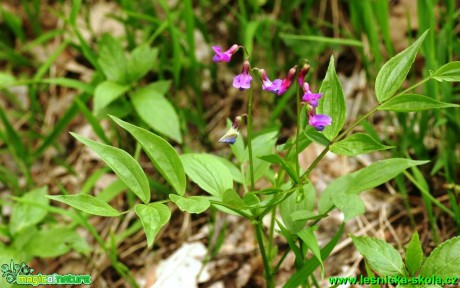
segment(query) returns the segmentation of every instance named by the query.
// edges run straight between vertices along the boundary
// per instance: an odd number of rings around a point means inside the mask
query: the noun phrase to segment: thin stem
[[[296,177],[299,175],[300,167],[298,156],[300,152],[299,149],[299,138],[301,127],[301,123],[300,119],[301,119],[300,115],[301,111],[300,92],[300,87],[298,87],[297,90],[296,105],[297,103],[297,120],[296,139],[296,144],[295,142],[296,150],[296,173],[297,173]]]
[[[276,214],[276,206],[273,206],[272,211],[270,225],[269,235],[268,244],[268,256],[271,260],[272,255],[272,251],[273,245],[272,246],[274,235],[274,230]]]
[[[252,85],[249,89],[248,114],[247,112],[247,139],[248,145],[250,172],[251,187],[250,191],[254,191],[254,186],[255,181],[254,180],[253,160],[252,141],[252,112],[253,92],[253,90]]]
[[[270,288],[274,287],[274,284],[271,270],[269,261],[266,253],[263,234],[263,230],[261,221],[258,221],[255,225],[257,240],[259,245],[260,251],[262,257],[264,268],[264,274],[266,282],[266,288]]]
[[[289,253],[291,250],[289,247],[283,254],[278,262],[275,266],[273,272],[275,274],[277,273],[281,266],[281,265],[284,261],[286,257]]]

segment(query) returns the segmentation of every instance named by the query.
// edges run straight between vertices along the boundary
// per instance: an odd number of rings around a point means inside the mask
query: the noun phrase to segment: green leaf
[[[16,81],[15,77],[8,73],[0,72],[0,88],[7,87],[15,82],[17,82]]]
[[[392,148],[392,146],[383,145],[378,142],[374,139],[368,135],[363,133],[356,133],[340,141],[335,143],[330,146],[330,150],[336,154],[340,155],[353,156],[361,154],[369,153],[375,151],[383,150]]]
[[[274,164],[280,164],[287,173],[291,179],[295,184],[299,183],[299,177],[295,171],[293,167],[277,154],[270,154],[268,155],[261,156],[257,157],[267,162]]]
[[[303,133],[308,139],[324,146],[325,146],[329,145],[330,141],[324,136],[324,134],[316,130],[314,127],[310,126],[306,126],[304,131]],[[309,144],[308,142],[307,145]]]
[[[43,230],[35,233],[33,238],[25,245],[24,250],[30,255],[43,258],[50,258],[59,256],[68,253],[72,248],[81,252],[86,252],[87,254],[89,248],[86,242],[79,236],[75,230],[71,228],[58,227],[56,228],[52,228],[48,230]]]
[[[127,65],[126,61],[125,52],[122,46],[119,41],[114,38],[109,34],[104,34],[100,42],[99,41],[100,49],[98,63],[103,71],[108,80],[111,80],[123,84],[128,84]]]
[[[173,194],[169,194],[169,198],[178,206],[180,210],[189,213],[201,213],[207,210],[210,206],[210,202],[206,197],[200,196],[183,197]]]
[[[150,85],[130,93],[130,96],[136,111],[144,122],[145,121],[151,128],[172,139],[182,144],[182,138],[180,128],[179,118],[172,104],[161,94],[154,89],[153,90]]]
[[[434,276],[443,278],[448,277],[460,277],[460,237],[454,237],[444,242],[434,249],[429,256],[425,261],[420,271],[420,275],[425,277]]]
[[[176,151],[166,140],[144,129],[123,121],[116,117],[110,116],[118,125],[130,133],[141,145],[156,168],[165,179],[174,189],[177,193],[182,196],[185,194],[186,184],[186,178],[184,168],[180,159]]]
[[[332,124],[324,129],[323,133],[326,138],[330,140],[337,136],[344,124],[346,119],[346,107],[344,95],[343,90],[335,70],[334,63],[334,58],[335,57],[331,56],[327,73],[325,77],[319,90],[323,95],[319,102],[318,108],[318,114],[326,114],[332,118]]]
[[[317,238],[315,236],[311,227],[307,226],[306,228],[296,234],[299,236],[299,237],[313,253],[313,255],[317,258],[320,263],[321,267],[321,275],[323,279],[324,277],[324,267],[323,262],[321,256],[320,247],[319,247]]]
[[[406,78],[409,71],[415,59],[417,53],[422,43],[428,32],[427,30],[411,45],[403,51],[398,54],[385,63],[378,73],[375,84],[376,95],[379,102],[382,102],[394,95]]]
[[[130,86],[128,85],[123,85],[109,80],[101,83],[97,86],[94,92],[94,106],[93,110],[95,115],[99,114],[99,112],[122,95],[129,90]]]
[[[180,158],[185,169],[186,174],[201,188],[212,195],[217,196],[221,198],[224,192],[229,189],[232,189],[233,185],[232,176],[229,170],[221,162],[211,155],[203,154],[195,154],[191,153],[181,155]]]
[[[90,94],[93,94],[94,90],[94,87],[90,84],[77,80],[69,78],[64,78],[60,77],[58,78],[54,78],[40,79],[39,82],[44,83],[57,85],[70,88],[77,89]]]
[[[244,179],[241,170],[238,169],[233,163],[226,159],[213,155],[211,156],[213,156],[217,159],[223,164],[224,164],[231,173],[233,178],[233,181],[243,184],[244,183]]]
[[[116,217],[122,214],[107,203],[100,199],[90,195],[84,194],[76,194],[74,195],[57,195],[53,196],[49,195],[45,197],[53,200],[64,203],[72,207],[87,213],[107,217]]]
[[[326,213],[336,205],[345,215],[346,221],[362,212],[364,207],[361,201],[356,202],[359,198],[352,195],[368,190],[384,183],[390,180],[408,168],[426,163],[429,161],[417,161],[401,158],[392,158],[376,162],[358,171],[343,176],[331,182],[321,195],[318,205],[318,209],[320,214]],[[354,204],[351,203],[356,203],[356,207]]]
[[[164,96],[170,90],[171,82],[170,80],[159,80],[150,84],[149,83],[149,87]]]
[[[127,64],[127,72],[129,76],[129,81],[134,82],[140,79],[144,76],[153,68],[156,63],[158,53],[158,49],[151,49],[146,43],[137,47],[132,51],[131,56]]]
[[[420,161],[402,158],[393,158],[389,159],[378,161],[356,172],[352,173],[353,177],[353,180],[347,193],[358,193],[373,188],[386,182],[392,179],[401,173],[408,168],[428,163],[430,161]]]
[[[296,271],[289,279],[283,287],[284,288],[296,288],[305,282],[305,275],[311,275],[314,271],[320,264],[319,260],[314,257],[306,260],[302,263],[301,269],[296,269]],[[339,230],[334,236],[321,250],[321,258],[323,261],[329,256],[333,249],[337,244],[340,239],[344,229],[344,225],[342,224]]]
[[[360,237],[350,236],[354,244],[357,249],[365,258],[367,262],[372,269],[379,274],[383,276],[394,276],[398,275],[402,276],[407,274],[404,268],[404,264],[400,255],[398,251],[389,244],[379,239],[370,238],[366,237]]]
[[[400,112],[410,112],[426,110],[445,108],[452,107],[460,107],[460,105],[449,103],[441,102],[432,98],[426,96],[415,94],[407,94],[395,97],[384,103],[377,110],[384,110]]]
[[[227,189],[224,193],[222,197],[222,203],[229,207],[241,210],[241,209],[245,209],[248,207],[247,206],[243,200],[235,190],[231,189]]]
[[[440,68],[434,73],[433,78],[440,82],[444,81],[453,82],[459,82],[460,80],[460,61],[453,61],[455,62],[451,62],[444,65]]]
[[[243,200],[246,206],[252,207],[258,205],[260,202],[260,200],[255,193],[252,193],[251,192],[244,194],[243,199]]]
[[[314,195],[315,192],[313,185],[309,182],[288,197],[279,205],[280,209],[280,213],[283,221],[286,227],[290,232],[295,234],[300,231],[304,228],[307,221],[306,219],[293,219],[291,215],[295,212],[308,210],[311,211],[313,207],[308,202],[314,202],[314,196],[310,199],[309,195]]]
[[[135,211],[142,223],[147,239],[148,247],[152,246],[155,238],[158,233],[163,226],[169,221],[171,214],[169,209],[166,205],[157,203],[152,203],[147,205],[143,204],[139,204],[135,205]]]
[[[254,178],[256,182],[260,178],[269,170],[270,164],[258,158],[260,156],[270,154],[274,152],[274,147],[276,143],[278,131],[271,131],[266,133],[259,135],[252,140],[253,155],[254,171]],[[246,174],[246,183],[250,183],[250,179],[249,166]],[[245,153],[245,161],[249,160],[248,152],[248,148],[246,146]],[[242,138],[241,136],[237,138]]]
[[[44,207],[49,206],[49,199],[45,197],[47,194],[47,186],[35,189],[28,192],[21,197],[21,199],[31,203],[21,203],[21,202],[13,204],[13,210],[10,219],[9,225],[11,234],[15,234],[21,231],[42,221],[46,216],[48,212]],[[34,206],[34,203],[39,204]]]
[[[406,266],[411,275],[415,275],[416,273],[420,268],[424,257],[422,247],[420,242],[418,233],[416,232],[415,232],[412,237],[406,249],[406,254],[405,258],[406,262]]]
[[[118,176],[136,196],[138,196],[144,203],[148,203],[150,200],[150,190],[148,180],[140,165],[133,157],[123,150],[107,145],[99,143],[83,137],[77,134],[70,132],[72,136],[98,154],[101,158]]]

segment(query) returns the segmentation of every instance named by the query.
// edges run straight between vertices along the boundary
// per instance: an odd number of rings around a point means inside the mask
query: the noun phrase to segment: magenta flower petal
[[[228,62],[230,61],[232,56],[239,48],[239,46],[235,44],[231,47],[231,48],[224,52],[222,52],[222,48],[219,46],[213,46],[212,49],[214,50],[215,54],[213,57],[213,61],[216,62]]]
[[[234,77],[233,84],[234,87],[239,89],[240,90],[244,90],[250,88],[250,84],[252,80],[252,78],[250,74],[244,73],[242,73]]]
[[[243,64],[242,70],[241,74],[238,75],[234,77],[233,84],[234,87],[240,89],[240,90],[244,90],[250,88],[250,82],[252,81],[252,77],[249,73],[250,69],[250,65],[249,61],[246,60]]]
[[[327,116],[329,115],[319,114],[315,114],[317,115],[310,115],[309,118],[309,125],[313,126],[316,130],[321,131],[323,131],[325,127],[331,125],[332,121],[331,117]]]
[[[273,93],[277,95],[281,95],[279,92],[282,86],[282,80],[280,79],[275,79],[272,83],[267,77],[267,79],[263,81],[262,86],[263,90],[265,90]]]
[[[318,101],[322,96],[324,94],[320,93],[314,93],[308,92],[303,95],[302,100],[303,102],[307,102],[309,104],[313,107],[317,107],[318,105]]]

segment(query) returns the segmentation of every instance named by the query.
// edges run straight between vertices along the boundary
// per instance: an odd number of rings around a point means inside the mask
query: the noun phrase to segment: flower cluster
[[[319,103],[319,99],[324,95],[321,93],[313,93],[310,89],[309,83],[305,82],[305,77],[308,72],[310,68],[309,64],[305,64],[302,68],[299,74],[299,84],[303,89],[304,95],[303,93],[302,101],[308,105],[308,111],[307,113],[309,121],[309,125],[314,127],[317,131],[324,131],[325,127],[331,125],[332,121],[331,117],[327,115],[321,114],[316,114],[316,109]]]
[[[284,79],[276,79],[272,81],[268,78],[266,71],[263,69],[255,68],[251,69],[250,62],[245,60],[240,74],[234,77],[233,86],[241,91],[250,88],[253,79],[251,75],[251,71],[257,71],[260,77],[262,84],[262,89],[273,93],[279,96],[285,93],[290,87],[294,81],[297,70],[297,65],[291,68]],[[305,82],[305,78],[311,66],[308,63],[303,65],[298,74],[298,82],[304,93],[302,98],[302,102],[308,105],[307,113],[309,120],[309,124],[319,131],[323,131],[325,127],[331,125],[332,119],[328,115],[320,114],[316,114],[316,109],[319,103],[319,99],[324,95],[321,93],[313,93],[310,89],[309,83]],[[223,52],[221,46],[214,46],[212,47],[215,53],[213,57],[213,62],[229,62],[231,58],[239,49],[245,47],[235,44],[227,50]],[[218,142],[232,144],[235,142],[238,135],[239,122],[241,121],[241,116],[236,117],[232,127],[230,129]]]

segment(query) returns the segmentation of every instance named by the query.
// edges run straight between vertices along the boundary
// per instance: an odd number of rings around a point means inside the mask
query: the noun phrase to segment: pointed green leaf
[[[309,195],[314,195],[315,191],[313,185],[309,182],[285,199],[279,206],[281,217],[286,227],[290,232],[295,234],[300,231],[304,228],[307,221],[306,219],[296,220],[292,218],[292,214],[297,211],[311,210],[312,206],[309,205],[309,202],[313,202],[315,198],[310,198]]]
[[[400,255],[398,251],[389,244],[379,239],[364,237],[359,237],[351,236],[353,243],[357,249],[365,258],[370,267],[376,272],[384,276],[395,276],[397,275],[402,276],[407,274],[404,268],[404,264]]]
[[[194,182],[201,188],[207,192],[215,196],[222,197],[223,193],[228,189],[233,189],[233,184],[232,175],[226,167],[221,162],[211,155],[190,153],[182,155],[180,157],[186,173],[191,179]]]
[[[324,276],[324,267],[323,262],[321,256],[320,247],[319,247],[317,238],[316,238],[311,227],[307,226],[306,228],[296,234],[299,236],[299,237],[307,246],[313,253],[313,255],[317,258],[320,263],[321,267],[321,274],[323,278]]]
[[[95,152],[118,176],[136,196],[138,196],[144,203],[148,203],[150,200],[150,190],[147,177],[137,161],[133,157],[123,150],[107,145],[99,143],[83,137],[77,134],[70,132],[72,136]]]
[[[251,192],[244,194],[243,199],[243,200],[245,204],[246,205],[250,207],[257,206],[260,202],[260,200],[255,193],[252,193]]]
[[[140,79],[144,76],[153,68],[156,63],[158,52],[157,48],[152,49],[146,44],[142,44],[134,49],[131,54],[131,56],[127,63],[127,74],[128,72],[130,82],[136,81]]]
[[[53,200],[64,203],[72,207],[82,211],[90,214],[108,217],[116,217],[122,214],[102,200],[93,196],[85,194],[76,194],[74,195],[57,195],[53,196],[49,195],[45,197]]]
[[[210,206],[210,202],[206,197],[200,196],[183,197],[173,194],[169,194],[169,198],[178,206],[180,210],[189,213],[201,213],[207,210]]]
[[[453,61],[455,62],[451,62],[444,65],[440,68],[434,73],[433,78],[440,82],[444,81],[453,82],[459,82],[460,80],[460,61]]]
[[[110,116],[118,125],[130,133],[141,145],[156,168],[160,173],[179,195],[183,196],[185,194],[186,184],[186,178],[184,168],[180,159],[176,151],[166,140],[144,129],[131,124],[113,116]]]
[[[405,258],[406,262],[406,266],[411,275],[415,275],[416,273],[420,268],[424,257],[422,247],[420,242],[419,237],[417,232],[415,232],[412,237],[406,249],[406,254]]]
[[[222,197],[222,203],[229,207],[241,210],[242,209],[246,209],[247,207],[243,200],[235,190],[231,189],[227,189],[224,193]]]
[[[406,78],[409,71],[415,59],[417,53],[422,43],[428,32],[427,30],[411,45],[403,51],[398,54],[385,63],[378,73],[375,84],[376,95],[379,102],[382,102],[394,95]]]
[[[316,257],[312,257],[312,258],[305,260],[302,265],[300,269],[295,269],[297,270],[289,279],[283,287],[284,288],[298,288],[301,284],[305,282],[305,275],[311,275],[314,271],[320,264],[320,263]],[[334,236],[321,250],[321,258],[323,261],[329,256],[333,249],[341,238],[343,232],[344,226],[342,223],[339,230]]]
[[[454,237],[444,242],[434,249],[431,253],[426,259],[420,271],[420,275],[425,277],[434,276],[443,278],[448,277],[460,277],[460,237]]]
[[[374,139],[368,135],[363,133],[356,133],[340,141],[335,143],[330,146],[330,150],[336,154],[340,155],[353,156],[361,154],[370,153],[370,152],[384,150],[392,148],[392,146],[383,145],[378,142]]]
[[[21,199],[31,203],[23,203],[19,202],[14,204],[9,224],[11,234],[15,234],[20,231],[38,223],[42,221],[44,217],[48,214],[48,211],[42,207],[36,206],[32,203],[35,203],[41,206],[49,206],[49,199],[45,197],[47,194],[47,186],[35,189],[28,192],[23,195]]]
[[[124,84],[128,84],[127,69],[127,65],[126,61],[125,52],[122,46],[119,41],[114,38],[109,34],[104,34],[100,42],[99,41],[100,49],[98,62],[108,80],[112,80],[119,83]]]
[[[326,138],[330,140],[337,136],[344,124],[346,119],[346,107],[344,95],[342,87],[335,70],[334,63],[334,58],[335,57],[331,56],[327,73],[319,90],[323,95],[319,102],[318,108],[318,114],[326,114],[332,118],[332,124],[324,129],[323,133]]]
[[[30,255],[42,258],[53,258],[68,253],[71,249],[80,250],[80,252],[86,252],[84,250],[88,251],[88,245],[77,233],[74,229],[61,227],[58,227],[47,230],[41,230],[34,234],[33,240],[28,242],[23,249]]]
[[[129,90],[130,87],[128,85],[124,85],[111,81],[106,81],[99,84],[96,88],[94,92],[94,114],[96,115],[103,109],[122,95]]]
[[[257,157],[259,158],[270,163],[276,164],[280,164],[295,184],[299,183],[299,177],[295,171],[293,167],[277,154],[270,154],[268,155],[261,156]]]
[[[147,239],[148,247],[152,246],[155,238],[158,233],[163,226],[169,221],[171,214],[169,209],[166,205],[157,203],[152,203],[147,205],[143,204],[139,204],[135,205],[135,211],[142,223]]]
[[[375,187],[384,183],[390,180],[408,168],[426,163],[429,161],[418,161],[401,158],[392,158],[376,162],[362,169],[338,178],[331,182],[321,195],[318,205],[319,213],[322,214],[326,213],[336,205],[340,205],[344,210],[340,209],[346,214],[350,201],[356,200],[356,197],[348,196],[352,194],[357,194]],[[359,211],[361,202],[357,202],[357,207],[353,208],[353,211]]]
[[[182,138],[180,128],[179,118],[172,104],[161,94],[154,89],[153,90],[150,85],[130,93],[130,96],[135,109],[143,121],[145,121],[151,128],[172,139],[180,143],[182,142]]]
[[[407,94],[405,95],[397,96],[383,103],[377,110],[383,110],[401,112],[410,112],[426,110],[445,108],[454,107],[460,107],[460,105],[449,103],[442,102],[426,96],[415,94]]]

